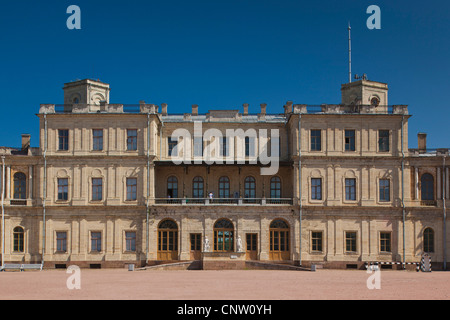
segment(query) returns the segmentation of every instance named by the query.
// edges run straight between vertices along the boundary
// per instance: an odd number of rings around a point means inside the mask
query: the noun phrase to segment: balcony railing
[[[212,205],[210,206],[219,205],[240,205],[244,206],[253,205],[293,205],[293,198],[157,198],[155,200],[155,204],[170,205]]]

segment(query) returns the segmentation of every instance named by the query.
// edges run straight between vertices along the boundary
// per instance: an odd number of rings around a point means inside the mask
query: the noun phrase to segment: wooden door
[[[257,250],[258,245],[257,234],[255,233],[247,233],[246,236],[246,260],[257,260],[258,258],[258,248]]]
[[[193,260],[201,260],[202,252],[202,234],[190,234],[190,259]]]

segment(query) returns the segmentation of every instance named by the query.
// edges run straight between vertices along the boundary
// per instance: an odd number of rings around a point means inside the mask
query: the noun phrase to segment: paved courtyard
[[[140,271],[130,272],[124,269],[116,270],[82,270],[80,276],[81,289],[68,290],[67,281],[72,275],[63,270],[57,270],[37,272],[0,272],[0,299],[47,299],[83,299],[160,300],[288,300],[321,299],[432,299],[450,299],[450,272],[417,273],[410,271],[380,271],[380,289],[368,290],[367,281],[371,275],[364,271],[336,270],[319,270],[315,272],[281,271]]]

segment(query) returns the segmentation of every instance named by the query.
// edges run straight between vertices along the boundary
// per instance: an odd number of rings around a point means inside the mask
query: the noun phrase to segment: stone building
[[[172,262],[185,262],[189,267],[218,268],[269,267],[280,263],[307,266],[314,264],[329,268],[362,268],[366,261],[418,262],[424,252],[431,255],[434,268],[444,268],[449,251],[445,216],[449,201],[449,180],[448,149],[429,150],[426,146],[426,134],[418,134],[419,149],[408,149],[408,108],[404,105],[388,105],[388,85],[364,79],[342,85],[342,104],[309,106],[287,102],[281,114],[268,114],[264,103],[259,114],[249,114],[249,106],[245,103],[242,110],[210,110],[202,115],[195,104],[190,113],[170,114],[166,103],[159,106],[142,102],[136,105],[109,104],[110,89],[108,84],[92,80],[83,80],[64,84],[64,105],[41,105],[38,116],[40,123],[39,148],[30,148],[30,135],[22,135],[22,148],[1,148],[4,231],[1,241],[4,262],[43,263],[46,268],[64,267],[75,264],[84,267],[122,267],[130,263],[141,266]]]

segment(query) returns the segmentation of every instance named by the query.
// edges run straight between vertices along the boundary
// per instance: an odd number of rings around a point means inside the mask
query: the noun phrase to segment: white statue
[[[204,252],[209,252],[210,250],[210,246],[208,238],[205,236],[204,245]]]
[[[237,245],[237,252],[242,252],[242,240],[240,236],[238,236]]]

